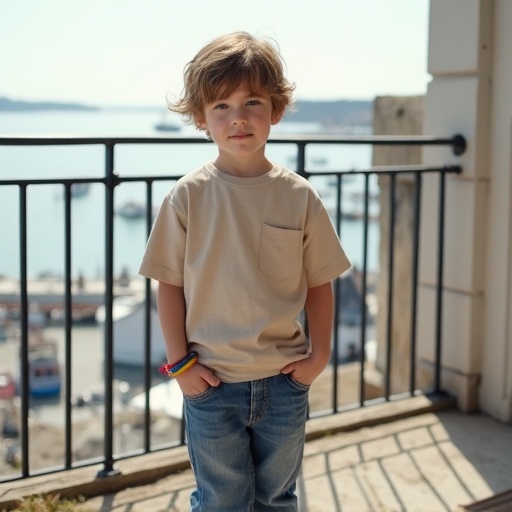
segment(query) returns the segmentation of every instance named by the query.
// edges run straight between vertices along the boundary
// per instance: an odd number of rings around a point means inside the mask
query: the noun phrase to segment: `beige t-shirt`
[[[265,378],[278,374],[285,365],[309,356],[309,345],[300,320],[308,289],[331,281],[350,267],[328,215],[317,193],[307,181],[295,173],[277,165],[269,172],[259,177],[243,178],[225,174],[209,163],[179,180],[164,200],[155,221],[139,271],[141,275],[184,288],[186,307],[186,331],[190,349],[198,352],[200,361],[225,382],[239,382]]]

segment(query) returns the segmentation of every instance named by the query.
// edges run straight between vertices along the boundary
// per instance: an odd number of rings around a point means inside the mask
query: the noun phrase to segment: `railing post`
[[[21,472],[23,477],[28,477],[30,473],[29,465],[29,414],[30,382],[29,351],[28,347],[29,343],[29,323],[28,319],[29,313],[27,260],[27,185],[21,185],[19,190],[20,194],[20,309],[21,315],[20,319],[21,325],[20,367],[21,401],[21,419],[20,417],[22,446],[21,449]]]
[[[412,263],[411,290],[411,330],[410,371],[410,379],[409,390],[412,397],[416,388],[416,339],[418,291],[419,257],[421,210],[421,200],[422,178],[422,174],[416,174],[415,179],[413,222]]]
[[[440,178],[439,191],[439,208],[438,231],[437,275],[436,296],[436,307],[435,356],[434,361],[435,365],[434,382],[434,393],[441,393],[441,372],[442,330],[443,296],[444,252],[445,211],[445,192],[446,178],[445,171],[441,170],[439,177]]]
[[[114,257],[114,189],[120,181],[114,172],[114,143],[106,143],[105,147],[106,151],[105,205],[105,215],[106,237],[105,244],[106,248],[105,255],[105,350],[104,373],[105,377],[104,438],[104,469],[97,473],[100,478],[112,476],[120,472],[114,468],[113,449],[113,297],[114,271],[113,267]]]
[[[332,405],[332,409],[333,413],[337,412],[338,408],[338,367],[340,335],[338,327],[340,323],[339,318],[340,318],[341,288],[341,278],[338,277],[335,281],[334,292],[335,313],[334,316],[334,342],[332,354],[333,364],[333,382]],[[338,174],[337,178],[336,207],[336,219],[335,217],[337,235],[341,238],[341,230],[342,192],[342,176]]]
[[[363,236],[363,264],[362,275],[361,298],[361,328],[360,351],[360,373],[359,390],[360,406],[363,406],[365,401],[365,383],[364,379],[366,358],[366,339],[367,309],[366,299],[367,291],[367,267],[368,245],[368,238],[369,232],[368,228],[369,218],[369,175],[365,174],[364,199],[364,213]]]
[[[151,448],[151,434],[150,430],[151,426],[150,396],[151,386],[151,363],[152,331],[151,327],[152,307],[151,279],[145,277],[145,330],[144,377],[146,398],[145,402],[144,415],[145,419],[144,424],[144,446],[145,452],[149,452]],[[152,207],[152,183],[149,179],[146,183],[146,203],[147,207],[146,218],[146,233],[148,239],[151,232],[153,222]]]
[[[71,333],[73,317],[72,316],[72,273],[71,240],[72,235],[71,222],[71,183],[67,183],[64,188],[65,210],[65,448],[65,468],[71,468],[72,464],[72,418],[71,409],[72,387],[72,352]]]
[[[308,175],[305,168],[305,153],[306,143],[300,140],[297,144],[297,174],[307,178],[309,176]]]
[[[392,350],[393,344],[393,309],[394,287],[394,249],[396,204],[396,173],[391,173],[389,180],[389,233],[388,256],[388,273],[387,306],[386,335],[386,361],[385,388],[384,392],[385,400],[389,400],[391,395]]]

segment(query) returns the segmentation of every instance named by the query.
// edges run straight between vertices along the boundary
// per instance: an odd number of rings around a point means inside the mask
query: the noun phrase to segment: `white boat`
[[[176,132],[181,130],[181,125],[174,121],[169,119],[169,112],[165,111],[160,122],[154,125],[154,129],[158,131],[172,132]]]
[[[113,305],[113,336],[114,340],[113,351],[113,363],[135,366],[140,366],[144,364],[144,356],[145,352],[144,345],[145,306],[144,296],[123,296],[114,298]],[[156,305],[151,307],[151,348],[150,361],[152,366],[159,366],[167,362],[164,339],[161,332]],[[96,313],[96,319],[98,323],[105,323],[105,306],[100,306]]]
[[[172,379],[152,387],[149,393],[150,408],[152,411],[163,412],[168,416],[177,419],[182,419],[183,405],[183,395],[179,386],[176,380]],[[132,398],[129,403],[133,407],[140,410],[144,410],[146,406],[146,395],[145,392],[137,395]]]

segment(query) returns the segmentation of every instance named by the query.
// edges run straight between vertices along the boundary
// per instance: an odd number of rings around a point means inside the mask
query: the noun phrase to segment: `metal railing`
[[[176,137],[138,137],[0,136],[0,145],[13,146],[102,145],[105,150],[105,172],[103,177],[95,178],[0,179],[0,186],[16,186],[19,194],[19,210],[20,270],[19,274],[20,344],[20,429],[21,451],[19,472],[8,476],[8,480],[31,477],[34,473],[31,469],[29,453],[29,414],[30,410],[29,369],[29,292],[27,230],[27,188],[40,185],[57,184],[64,188],[64,330],[65,336],[64,375],[64,430],[65,454],[63,467],[44,471],[54,472],[84,465],[87,461],[78,463],[73,461],[72,402],[72,386],[71,382],[73,345],[72,326],[72,231],[71,214],[72,186],[77,183],[94,183],[104,185],[105,217],[105,272],[104,377],[105,381],[103,469],[98,476],[105,477],[116,473],[115,461],[123,457],[115,457],[113,439],[114,424],[113,365],[114,245],[114,191],[123,181],[144,183],[146,208],[145,227],[148,237],[152,226],[153,187],[156,182],[177,180],[180,176],[119,176],[115,171],[115,149],[121,145],[174,144],[188,144],[209,143],[204,139]],[[343,223],[341,207],[343,183],[348,174],[363,176],[363,231],[359,360],[360,366],[358,407],[364,407],[370,403],[365,396],[365,351],[367,316],[366,302],[368,278],[368,237],[370,193],[369,180],[372,175],[389,176],[389,199],[387,277],[386,362],[384,372],[383,400],[392,400],[390,380],[391,375],[393,299],[394,248],[397,176],[406,173],[414,177],[413,254],[411,265],[411,315],[409,396],[416,394],[416,343],[419,237],[421,226],[420,206],[423,177],[429,173],[439,177],[439,208],[437,212],[438,238],[436,298],[434,374],[433,393],[441,393],[442,319],[442,301],[445,213],[445,196],[446,176],[451,173],[459,173],[463,170],[457,164],[442,167],[408,166],[362,169],[342,169],[312,172],[306,168],[306,150],[309,145],[387,145],[444,146],[451,147],[455,155],[464,154],[466,142],[461,135],[446,138],[419,136],[398,137],[374,136],[355,137],[313,136],[273,137],[269,142],[273,144],[293,144],[297,149],[297,172],[307,178],[314,175],[334,177],[336,184],[336,204],[333,222],[339,234]],[[154,370],[150,363],[151,319],[152,296],[150,280],[145,280],[145,328],[144,385],[146,396],[144,415],[144,435],[142,453],[154,451],[151,444],[151,413],[149,396]],[[338,396],[338,328],[340,317],[337,307],[335,320],[333,357],[332,406],[328,414],[339,413]],[[335,290],[337,301],[340,300],[341,284],[337,279]]]

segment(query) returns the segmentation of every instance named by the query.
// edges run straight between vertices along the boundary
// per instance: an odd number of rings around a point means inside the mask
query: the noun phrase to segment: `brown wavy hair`
[[[239,85],[246,84],[252,93],[266,95],[272,100],[273,114],[282,115],[286,109],[292,110],[294,102],[293,95],[295,84],[289,82],[284,75],[284,62],[277,48],[267,40],[253,36],[246,32],[234,32],[215,39],[202,48],[184,68],[184,86],[181,97],[175,102],[168,102],[169,109],[182,115],[186,123],[193,124],[199,129],[199,123],[204,120],[204,107],[220,98],[229,96]]]

